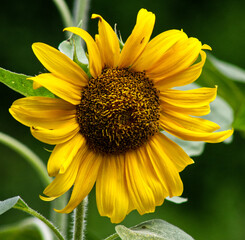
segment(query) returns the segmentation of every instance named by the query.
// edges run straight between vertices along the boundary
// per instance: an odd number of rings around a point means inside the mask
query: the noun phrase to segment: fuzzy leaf
[[[26,79],[31,76],[29,76],[22,74],[15,73],[4,69],[2,68],[0,68],[0,82],[1,82],[6,85],[10,88],[19,93],[25,96],[36,96],[55,97],[53,93],[42,87],[38,89],[34,90],[33,87],[33,81]]]
[[[28,207],[26,203],[18,196],[19,197],[15,197],[7,199],[3,201],[0,201],[0,215],[1,215],[6,212],[12,208],[27,209]]]
[[[130,228],[126,228],[125,226],[121,225],[116,226],[116,231],[122,240],[132,240],[130,239],[139,240],[189,240],[193,240],[193,238],[189,235],[177,227],[171,224],[170,224],[163,220],[159,219],[153,219],[155,220],[150,220],[142,223],[134,227]]]

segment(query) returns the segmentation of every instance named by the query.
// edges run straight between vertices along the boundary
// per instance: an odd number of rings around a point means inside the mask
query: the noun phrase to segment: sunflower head
[[[150,40],[155,21],[155,15],[142,8],[138,14],[136,24],[131,34],[121,50],[117,36],[109,24],[99,15],[93,14],[92,19],[98,19],[99,31],[94,40],[85,30],[74,27],[64,29],[78,35],[86,42],[89,62],[89,74],[85,73],[81,67],[68,57],[57,50],[43,43],[33,43],[33,50],[39,60],[49,72],[30,78],[35,82],[35,86],[43,86],[55,94],[59,98],[35,97],[28,97],[15,101],[9,111],[16,119],[30,128],[34,137],[46,143],[56,145],[48,161],[48,174],[55,177],[54,181],[43,191],[46,196],[41,199],[49,201],[59,197],[73,187],[71,197],[66,207],[58,212],[70,213],[88,194],[96,183],[96,199],[99,212],[103,216],[108,216],[113,223],[121,222],[129,212],[135,209],[141,214],[153,212],[156,206],[161,205],[166,197],[180,196],[183,191],[183,185],[179,173],[189,164],[193,163],[192,159],[175,143],[166,137],[164,133],[167,132],[181,139],[190,141],[221,142],[232,134],[232,130],[216,132],[219,126],[212,122],[199,117],[208,114],[210,110],[210,102],[214,100],[216,96],[217,88],[202,88],[183,91],[171,88],[186,85],[195,81],[200,75],[206,59],[205,49],[212,49],[207,45],[203,45],[197,38],[188,38],[184,31],[170,30],[162,33]]]
[[[81,96],[81,102],[77,107],[77,119],[80,126],[80,132],[85,138],[91,150],[106,154],[119,154],[127,151],[136,149],[146,142],[158,131],[159,127],[160,108],[158,92],[151,81],[146,77],[144,72],[132,72],[124,68],[120,69],[116,68],[104,68],[100,76],[90,79],[87,86],[83,88]]]

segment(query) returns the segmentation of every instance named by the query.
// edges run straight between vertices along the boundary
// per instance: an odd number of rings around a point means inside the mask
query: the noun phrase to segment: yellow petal
[[[191,159],[188,158],[185,153],[181,152],[179,148],[175,148],[176,144],[171,147],[172,152],[168,151],[166,147],[163,145],[166,141],[168,143],[165,138],[163,138],[161,133],[155,135],[149,143],[149,144],[146,148],[149,156],[150,156],[152,164],[153,165],[157,175],[161,182],[167,190],[170,197],[176,196],[180,196],[183,191],[183,184],[180,178],[179,173],[179,169],[181,169],[188,164],[192,163]],[[179,153],[184,155],[179,156]]]
[[[160,104],[162,108],[162,110],[166,109],[170,109],[172,111],[176,111],[178,112],[196,116],[202,116],[207,114],[211,111],[210,110],[209,104],[215,99],[217,92],[217,88],[197,88],[199,89],[188,90],[184,91],[171,89],[167,89],[161,92],[160,93]]]
[[[116,67],[118,63],[120,52],[119,40],[118,39],[116,34],[111,27],[100,15],[94,14],[93,13],[92,18],[93,19],[98,18],[99,20],[99,24],[98,22],[99,28],[99,34],[97,38],[98,39],[99,37],[99,44],[97,44],[98,48],[100,51],[101,56],[103,56],[103,60],[104,60],[102,65],[108,67]]]
[[[146,70],[146,72],[150,79],[156,79],[164,77],[166,78],[174,75],[185,70],[193,64],[196,60],[199,55],[200,52],[202,47],[201,43],[198,39],[194,38],[191,38],[185,39],[184,38],[180,40],[173,46],[164,54],[162,56],[154,65]]]
[[[77,86],[83,86],[87,85],[88,79],[88,77],[81,67],[80,67],[68,57],[67,56],[56,49],[46,44],[42,43],[34,43],[32,46],[33,50],[35,54],[39,60],[47,70],[54,74],[57,78],[60,78]]]
[[[101,216],[106,216],[110,218],[112,223],[118,223],[122,221],[125,217],[128,211],[129,198],[127,190],[125,175],[125,161],[123,155],[111,155],[106,157],[102,163],[98,174],[98,178],[96,182],[96,199],[98,210]]]
[[[18,121],[27,126],[31,127],[31,126],[44,128],[51,129],[59,128],[65,125],[70,120],[75,118],[76,114],[76,110],[74,106],[67,102],[61,99],[42,97],[25,97],[27,98],[22,98],[15,101],[12,105],[9,111],[14,118]]]
[[[167,117],[168,121],[169,122],[173,122],[177,124],[179,126],[183,128],[191,131],[200,132],[212,132],[219,129],[220,127],[219,125],[211,121],[201,118],[192,117],[185,114],[180,113],[168,110],[166,110],[161,113],[161,117],[159,118],[163,117],[165,120]]]
[[[40,84],[34,81],[33,84],[33,89],[35,90],[43,86],[40,85]]]
[[[59,78],[54,75],[50,73],[45,73],[39,75],[35,77],[27,78],[30,80],[32,80],[36,82],[49,90],[56,95],[68,102],[69,102],[74,105],[78,105],[79,104],[81,100],[81,96],[82,86],[74,85],[74,84],[62,79],[63,78]]]
[[[159,147],[160,151],[165,153],[165,154],[169,160],[170,160],[177,170],[179,172],[181,172],[186,166],[194,163],[194,162],[185,152],[181,147],[161,133],[154,135],[154,137],[152,139],[152,144],[150,143],[151,147],[155,144],[155,146]]]
[[[70,141],[60,144],[56,145],[48,161],[47,168],[48,172],[50,176],[55,176],[59,173],[62,174],[66,171],[70,164],[72,162],[78,151],[82,152],[86,150],[85,145],[86,143],[84,137],[79,133],[77,133]]]
[[[31,127],[31,132],[34,137],[39,140],[48,144],[54,145],[63,143],[69,140],[80,130],[79,125],[76,120],[75,118],[67,122],[67,124],[59,128],[53,129],[49,129],[38,127]]]
[[[194,107],[186,106],[186,109],[185,107],[181,107],[169,104],[170,103],[165,102],[161,102],[160,105],[163,112],[165,108],[166,109],[170,109],[168,110],[176,112],[193,116],[203,116],[209,114],[211,110],[209,104],[199,107]]]
[[[65,28],[64,31],[69,31],[77,35],[78,35],[86,42],[88,50],[89,56],[89,66],[90,74],[95,78],[101,74],[102,68],[102,63],[100,53],[98,48],[94,40],[90,35],[89,33],[88,33],[84,30],[80,28],[74,27],[67,27],[69,28]]]
[[[58,197],[47,197],[40,195],[39,194],[40,199],[44,201],[52,201],[56,199]]]
[[[148,173],[144,171],[146,167],[140,163],[144,160],[140,153],[134,150],[135,151],[130,151],[126,152],[125,157],[125,168],[126,178],[129,195],[129,197],[133,204],[135,209],[141,214],[143,214],[156,211],[155,210],[155,204],[156,206],[155,197],[152,188],[148,181],[151,181],[150,177],[148,177]]]
[[[205,44],[202,46],[202,49],[206,50],[210,50],[211,52],[212,49],[209,45]]]
[[[143,51],[145,48],[151,36],[155,22],[155,16],[153,13],[149,12],[145,9],[141,9],[138,14],[136,24],[131,34],[125,43],[121,53],[118,65],[120,68],[129,67],[133,64]]]
[[[162,205],[162,204],[164,200],[168,195],[167,189],[166,188],[162,183],[158,176],[157,176],[155,167],[152,163],[151,158],[153,156],[149,156],[146,147],[147,144],[138,149],[138,153],[137,153],[139,161],[138,162],[139,165],[141,165],[142,171],[143,172],[148,185],[151,189],[153,193],[155,200],[155,205],[157,206]]]
[[[155,86],[158,90],[163,91],[168,88],[176,87],[179,86],[183,86],[191,83],[195,81],[200,75],[202,71],[202,68],[206,60],[206,54],[205,52],[201,50],[200,53],[201,57],[201,61],[197,63],[196,63],[182,71],[177,73],[174,75],[167,77],[163,75],[160,77],[152,79],[154,80],[154,82]]]
[[[212,143],[222,142],[233,134],[233,130],[228,130],[219,132],[201,131],[200,129],[205,129],[202,127],[206,127],[209,125],[205,126],[200,127],[199,131],[197,127],[198,126],[194,127],[195,121],[193,121],[193,128],[190,127],[189,129],[185,128],[184,126],[179,124],[180,121],[182,125],[183,123],[184,118],[178,121],[174,120],[171,115],[171,117],[161,114],[160,119],[160,126],[167,132],[179,138],[184,140],[195,141],[203,141],[207,142]]]
[[[160,92],[160,96],[161,100],[165,101],[173,105],[181,107],[185,107],[186,105],[189,107],[200,107],[210,103],[211,102],[216,98],[217,92],[217,88],[208,88],[202,87],[202,88],[187,90],[184,91],[182,90],[167,89],[164,91]]]
[[[102,160],[102,156],[99,155],[94,153],[89,150],[88,151],[88,152],[79,157],[82,161],[80,165],[79,171],[76,178],[71,197],[67,205],[64,209],[60,210],[56,210],[57,212],[62,213],[69,213],[81,203],[83,199],[87,196],[92,189],[95,182],[97,178],[98,171],[100,167]]]
[[[183,31],[175,30],[170,30],[162,33],[158,35],[149,42],[141,55],[132,66],[132,69],[136,71],[146,71],[149,69],[156,67],[159,63],[167,50],[171,48],[175,43],[181,39],[186,39],[188,38],[184,32]]]
[[[46,187],[43,193],[47,196],[52,197],[58,197],[62,195],[66,192],[71,188],[75,181],[80,164],[81,159],[79,154],[77,154],[74,158],[70,165],[65,172],[66,173],[60,174],[58,174],[53,181],[53,182]]]

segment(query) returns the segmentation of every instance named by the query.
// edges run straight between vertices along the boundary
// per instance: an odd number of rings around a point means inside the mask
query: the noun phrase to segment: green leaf
[[[232,107],[235,112],[238,112],[241,106],[241,103],[243,103],[245,98],[245,92],[242,90],[245,90],[245,83],[240,76],[241,76],[241,72],[234,74],[236,68],[232,69],[233,74],[230,73],[232,64],[225,63],[221,61],[212,56],[213,55],[208,54],[207,60],[205,64],[201,75],[196,83],[202,86],[211,87],[218,86],[218,94]],[[228,64],[231,68],[226,69]],[[238,82],[238,78],[241,80]]]
[[[0,201],[0,215],[1,215],[12,208],[14,208],[22,210],[27,212],[29,209],[28,205],[18,196],[2,201]]]
[[[19,222],[9,225],[1,226],[0,231],[0,239],[9,240],[52,240],[52,234],[47,226],[39,220],[35,218],[28,218]]]
[[[21,74],[19,74],[0,68],[0,82],[1,82],[6,85],[10,88],[19,93],[25,96],[41,96],[50,97],[54,98],[55,97],[53,93],[42,87],[38,89],[34,90],[33,87],[33,81],[29,80],[26,79],[29,77],[31,77]]]
[[[234,128],[241,131],[245,131],[245,105],[244,101],[241,105],[240,109],[237,114],[234,122],[233,125]]]
[[[170,197],[172,198],[168,197],[165,199],[167,200],[174,203],[179,204],[180,204],[184,203],[188,201],[188,199],[186,198],[176,196],[174,197]]]
[[[18,209],[23,211],[37,218],[47,225],[47,227],[49,227],[57,237],[58,239],[63,240],[64,240],[64,238],[56,227],[48,220],[43,216],[31,208],[18,196],[2,201],[0,201],[0,215],[4,213],[12,208]]]
[[[207,60],[204,66],[202,74],[198,80],[197,79],[197,84],[200,84],[202,86],[208,86],[213,87],[214,85],[218,85],[218,94],[231,106],[234,111],[234,117],[233,128],[236,130],[245,131],[245,119],[244,121],[245,113],[245,70],[242,69],[234,65],[220,60],[216,58],[210,54],[208,54]]]
[[[209,55],[209,59],[212,63],[219,71],[221,73],[225,76],[235,81],[236,81],[240,82],[245,83],[245,70],[240,68],[239,67],[232,64],[218,59],[211,55]]]
[[[120,237],[123,240],[132,240],[130,239],[139,240],[149,239],[154,240],[193,240],[193,238],[177,227],[171,224],[170,224],[163,220],[159,219],[153,219],[155,220],[150,220],[142,223],[136,226],[131,228],[127,228],[123,225],[119,225],[115,227],[117,233]]]
[[[58,49],[72,60],[78,64],[86,73],[89,73],[88,64],[88,59],[84,50],[81,37],[77,36],[79,35],[72,34],[70,38],[60,43]]]
[[[0,215],[1,215],[15,206],[18,201],[19,201],[20,197],[15,197],[2,201],[0,201]]]

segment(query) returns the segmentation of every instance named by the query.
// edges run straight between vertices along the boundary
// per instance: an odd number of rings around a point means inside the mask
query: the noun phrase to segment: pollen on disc
[[[109,154],[119,154],[127,151],[136,149],[144,144],[152,136],[159,130],[159,123],[160,109],[158,92],[151,81],[146,77],[144,72],[132,72],[127,69],[113,69],[109,68],[103,70],[102,74],[96,78],[91,78],[87,86],[83,88],[81,96],[81,102],[77,107],[77,120],[80,126],[80,131],[85,138],[89,147],[94,151]]]

